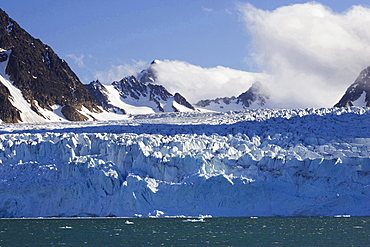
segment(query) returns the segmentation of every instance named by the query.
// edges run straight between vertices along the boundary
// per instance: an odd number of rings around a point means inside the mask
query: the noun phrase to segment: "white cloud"
[[[114,66],[112,66],[109,70],[103,71],[99,71],[95,72],[94,76],[101,82],[105,84],[110,84],[114,81],[118,81],[124,78],[124,77],[133,75],[136,76],[138,72],[139,72],[144,69],[148,68],[149,64],[148,62],[140,61],[133,61],[133,64],[125,64]]]
[[[354,81],[361,70],[370,65],[370,8],[355,6],[343,13],[336,13],[319,3],[312,2],[304,4],[298,4],[282,7],[272,11],[266,11],[258,9],[249,4],[244,4],[239,7],[246,27],[253,39],[254,51],[251,55],[262,71],[271,74],[273,79],[267,82],[274,93],[276,101],[281,103],[281,107],[329,107],[337,103],[347,87]]]
[[[151,67],[155,70],[157,77],[157,82],[162,85],[173,94],[177,92],[181,94],[192,103],[196,103],[202,99],[211,99],[219,97],[232,96],[236,96],[249,89],[253,82],[266,80],[267,76],[263,74],[253,73],[231,69],[226,67],[219,66],[212,68],[204,68],[180,61],[172,61],[167,60],[163,61],[159,61]]]
[[[67,54],[66,56],[72,59],[75,64],[80,68],[85,68],[84,59],[85,56],[82,54],[78,55],[72,54]]]
[[[207,13],[211,12],[214,10],[212,8],[202,7],[202,10]]]

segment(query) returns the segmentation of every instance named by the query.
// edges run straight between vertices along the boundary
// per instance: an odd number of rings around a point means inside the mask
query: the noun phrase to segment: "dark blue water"
[[[0,219],[0,246],[370,246],[370,217],[354,217],[346,218],[324,217],[277,217],[267,218],[213,218],[207,219],[203,222],[183,222],[184,219],[162,218],[157,219],[149,218],[138,218],[128,219],[134,224],[124,224],[127,219],[117,218],[59,219]]]

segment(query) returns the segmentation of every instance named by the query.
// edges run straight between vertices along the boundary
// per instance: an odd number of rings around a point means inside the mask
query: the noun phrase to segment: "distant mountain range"
[[[126,114],[139,114],[169,112],[208,111],[220,111],[237,110],[249,108],[259,108],[264,106],[269,97],[267,91],[260,82],[256,82],[245,92],[236,97],[227,97],[223,98],[202,100],[195,104],[194,106],[186,100],[187,99],[177,92],[173,95],[169,92],[163,86],[156,83],[157,77],[155,72],[151,66],[158,65],[154,59],[149,68],[140,72],[137,77],[133,76],[126,77],[119,81],[115,81],[110,85],[104,85],[98,81],[91,82],[88,86],[89,90],[95,98],[107,111]]]
[[[260,108],[264,106],[270,97],[269,93],[266,88],[264,88],[262,84],[257,81],[245,92],[236,97],[234,96],[221,98],[202,100],[195,104],[196,106],[201,108],[215,111],[219,111],[238,110],[249,108]]]
[[[270,93],[260,82],[256,82],[246,91],[237,96],[202,100],[193,105],[182,95],[178,92],[173,94],[164,87],[158,83],[156,71],[152,67],[159,64],[157,60],[153,61],[149,67],[136,75],[126,77],[119,81],[115,81],[108,85],[104,85],[98,81],[94,81],[87,85],[83,84],[64,60],[60,59],[49,46],[34,38],[23,29],[0,8],[0,122],[10,123],[23,122],[72,121],[123,119],[129,114],[145,114],[167,112],[212,111],[222,111],[239,110],[251,108],[265,108],[270,98]],[[335,106],[340,107],[355,106],[370,106],[370,67],[364,70],[357,79],[348,89],[344,96]]]

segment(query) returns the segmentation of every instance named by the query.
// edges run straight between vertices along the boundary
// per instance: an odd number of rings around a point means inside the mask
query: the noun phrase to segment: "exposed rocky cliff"
[[[370,66],[363,70],[353,84],[350,85],[343,96],[337,104],[335,104],[335,107],[340,107],[361,106],[365,106],[370,107]]]

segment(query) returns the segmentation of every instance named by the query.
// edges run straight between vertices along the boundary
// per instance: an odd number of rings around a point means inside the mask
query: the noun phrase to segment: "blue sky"
[[[221,66],[239,70],[271,75],[273,79],[265,84],[270,84],[281,91],[280,97],[301,103],[295,106],[332,106],[362,69],[370,64],[370,3],[366,0],[323,0],[319,1],[265,0],[238,1],[230,0],[199,0],[195,1],[153,0],[108,0],[104,1],[92,0],[28,0],[2,1],[0,7],[33,36],[50,45],[61,58],[66,60],[82,81],[86,83],[98,79],[106,83],[121,79],[146,67],[153,59],[182,61],[206,68]],[[229,83],[237,78],[240,88],[221,81],[215,87],[219,90],[208,97],[230,96],[247,89],[255,78],[243,84],[243,77],[222,69],[227,74]],[[176,88],[172,78],[162,81],[167,88],[184,92],[186,97],[190,97],[194,86],[186,81],[179,82],[183,88]],[[199,68],[191,67],[185,64],[172,63],[180,67],[190,69],[201,75]],[[204,81],[204,91],[210,90],[209,81]],[[209,78],[221,78],[219,71]],[[168,63],[165,69],[176,71]],[[333,95],[319,94],[323,91],[331,92]],[[202,88],[202,82],[198,80],[196,86]],[[228,85],[223,90],[219,85]]]

